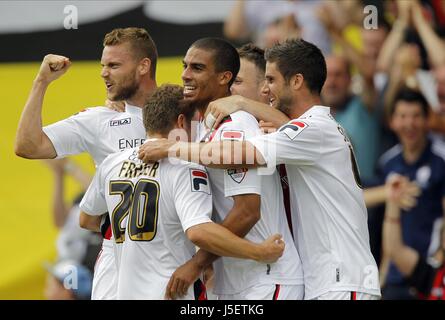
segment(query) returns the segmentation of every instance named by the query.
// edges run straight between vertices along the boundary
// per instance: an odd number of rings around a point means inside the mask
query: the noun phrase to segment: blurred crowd
[[[54,263],[45,262],[44,266],[48,272],[44,292],[46,298],[50,300],[89,300],[91,296],[94,265],[102,244],[101,234],[82,229],[79,225],[79,219],[80,211],[79,204],[93,177],[72,160],[68,158],[63,159],[43,160],[52,173],[53,179],[53,193],[51,199],[51,204],[53,224],[60,231],[56,241],[57,258]],[[79,185],[81,191],[71,203],[66,200],[65,185],[69,176]]]
[[[366,203],[368,207],[371,248],[380,270],[383,299],[418,299],[422,296],[410,280],[413,269],[406,271],[394,256],[390,246],[383,245],[389,236],[382,231],[386,221],[384,210],[394,204],[391,197],[398,188],[405,190],[405,196],[395,205],[401,210],[400,221],[403,244],[412,249],[423,259],[443,265],[444,242],[440,232],[445,209],[445,0],[384,0],[294,1],[281,0],[271,1],[251,1],[237,0],[224,24],[224,36],[239,46],[249,42],[266,49],[283,40],[300,37],[317,45],[326,57],[327,67],[327,79],[322,91],[323,104],[332,108],[331,112],[337,121],[345,128],[352,143],[360,172]],[[392,235],[396,232],[389,228]]]

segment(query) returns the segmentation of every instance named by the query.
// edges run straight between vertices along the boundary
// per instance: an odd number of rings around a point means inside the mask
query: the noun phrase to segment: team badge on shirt
[[[221,133],[221,140],[228,140],[243,141],[244,139],[244,132],[242,131],[233,131],[235,130],[225,131],[223,130]]]
[[[210,195],[211,193],[209,183],[208,175],[206,171],[198,169],[190,169],[191,185],[192,192],[202,192]]]
[[[287,135],[290,140],[294,140],[308,125],[304,122],[296,120],[293,120],[288,123],[280,128],[278,131],[282,132]]]
[[[240,168],[236,169],[227,169],[227,172],[230,177],[238,184],[242,182],[248,170],[247,168]]]

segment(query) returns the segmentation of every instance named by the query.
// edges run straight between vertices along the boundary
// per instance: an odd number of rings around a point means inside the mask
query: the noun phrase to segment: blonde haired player
[[[21,116],[18,127],[15,147],[15,151],[18,156],[31,159],[45,159],[60,158],[84,152],[90,153],[97,167],[111,153],[140,145],[145,141],[145,131],[142,120],[142,108],[146,98],[156,87],[155,77],[157,57],[157,48],[146,30],[139,28],[114,29],[105,36],[103,43],[104,47],[101,60],[102,68],[101,76],[105,81],[108,100],[126,100],[125,112],[120,113],[105,107],[88,108],[79,113],[68,118],[42,128],[42,114],[43,101],[48,85],[66,73],[71,64],[69,58],[63,56],[50,54],[44,58],[39,71],[33,83],[32,89]],[[117,291],[117,274],[114,258],[112,235],[109,228],[105,228],[104,235],[103,248],[97,259],[93,282],[92,299],[115,299]],[[102,218],[96,217],[97,222]]]

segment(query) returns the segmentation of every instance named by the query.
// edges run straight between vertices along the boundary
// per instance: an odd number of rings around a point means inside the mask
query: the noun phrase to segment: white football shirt
[[[201,166],[184,162],[170,163],[167,158],[155,163],[144,164],[137,157],[138,147],[108,156],[98,169],[92,183],[80,205],[83,211],[92,215],[101,215],[108,210],[116,241],[121,243],[120,247],[121,251],[116,257],[118,264],[118,299],[163,299],[168,281],[175,270],[190,259],[195,252],[195,247],[184,234],[187,229],[198,224],[211,222],[212,202],[211,191],[206,170]],[[194,299],[193,285],[184,299]]]
[[[367,220],[367,214],[362,191],[355,179],[352,162],[353,156],[351,145],[343,129],[333,118],[328,107],[314,106],[299,118],[291,121],[274,133],[255,137],[249,140],[261,153],[269,166],[285,163],[288,176],[292,210],[293,232],[303,265],[305,284],[305,299],[312,299],[330,291],[354,291],[376,295],[380,295],[380,290],[377,267],[370,250]]]
[[[213,220],[218,221],[223,221],[234,205],[232,196],[247,194],[256,194],[261,195],[261,218],[249,232],[245,238],[253,242],[260,243],[273,234],[278,233],[282,234],[286,245],[283,256],[276,262],[271,264],[260,263],[255,261],[228,257],[223,257],[215,261],[215,283],[214,294],[235,294],[255,285],[268,284],[299,285],[303,284],[303,278],[302,267],[299,255],[296,249],[287,223],[284,206],[283,197],[279,176],[277,172],[271,175],[259,175],[257,169],[231,169],[225,170],[208,168],[213,195],[214,213]],[[214,141],[225,140],[243,140],[261,134],[257,121],[250,113],[239,111],[230,115],[217,129],[210,133],[208,140]]]
[[[142,108],[130,105],[126,103],[125,108],[125,112],[118,112],[105,107],[88,108],[68,118],[49,125],[44,127],[43,130],[53,144],[57,154],[57,158],[62,158],[70,155],[79,154],[83,152],[89,152],[97,168],[109,154],[142,145],[146,137],[146,131],[143,124],[142,112]],[[111,243],[106,243],[114,238],[111,236],[110,240],[104,239],[102,258],[106,255],[106,259],[99,259],[95,267],[95,273],[93,287],[93,299],[109,297],[114,300],[114,295],[108,295],[114,290],[108,290],[109,286],[114,286],[116,269],[113,259],[113,252],[110,250],[119,250]],[[102,263],[104,261],[108,262],[106,264]]]
[[[97,167],[109,154],[129,148],[133,148],[142,145],[146,137],[146,132],[143,125],[142,114],[142,108],[126,104],[125,112],[117,112],[105,107],[88,108],[68,118],[49,125],[44,127],[43,130],[53,144],[57,154],[57,158],[62,158],[71,155],[79,154],[83,152],[89,153],[92,157]]]

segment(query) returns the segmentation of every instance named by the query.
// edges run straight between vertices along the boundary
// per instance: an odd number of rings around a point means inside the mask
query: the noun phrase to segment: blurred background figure
[[[86,267],[73,260],[61,260],[52,266],[48,264],[46,267],[48,274],[45,286],[45,292],[44,292],[46,299],[51,300],[90,300],[92,287],[92,272]]]
[[[404,243],[417,251],[421,257],[425,258],[437,250],[438,243],[433,238],[435,227],[445,214],[445,144],[429,135],[428,120],[429,106],[422,94],[409,88],[403,88],[396,96],[393,106],[390,111],[390,126],[397,136],[400,142],[384,154],[379,161],[379,169],[381,181],[385,181],[395,173],[405,176],[409,181],[415,182],[421,192],[415,205],[405,210],[400,221],[403,231],[403,239]],[[396,265],[390,264],[383,293],[383,299],[414,299],[417,297],[413,293],[410,286]]]
[[[255,44],[263,48],[273,45],[277,40],[282,41],[289,37],[294,37],[299,35],[304,39],[315,44],[321,49],[324,54],[330,53],[331,49],[330,39],[324,27],[317,16],[317,9],[323,1],[281,0],[253,1],[237,0],[233,6],[232,10],[224,22],[224,35],[230,40],[239,43],[245,43],[251,41]]]
[[[396,181],[390,185],[390,195],[386,204],[383,237],[383,245],[385,253],[394,263],[403,276],[407,284],[415,296],[420,299],[437,300],[445,300],[445,228],[444,219],[440,219],[440,228],[437,229],[436,236],[438,240],[438,248],[426,257],[420,252],[414,248],[406,244],[403,238],[404,229],[401,221],[403,214],[399,202],[400,197],[412,197],[407,202],[415,203],[415,196],[419,194],[408,181],[405,177]]]
[[[101,237],[99,233],[96,233],[80,228],[79,223],[79,219],[80,211],[79,204],[92,178],[90,174],[85,171],[78,165],[67,157],[63,159],[45,160],[42,161],[51,169],[53,176],[53,180],[52,213],[54,225],[59,229],[59,234],[56,241],[57,253],[57,261],[55,265],[47,268],[49,272],[46,284],[45,295],[48,299],[64,299],[68,297],[79,299],[84,299],[87,294],[91,294],[92,276],[95,261],[101,247]],[[68,204],[65,199],[65,185],[64,181],[67,176],[70,176],[81,186],[82,192],[76,196],[72,204]],[[64,279],[70,274],[66,269],[70,266],[77,270],[79,287],[77,291],[68,289],[64,287]]]

